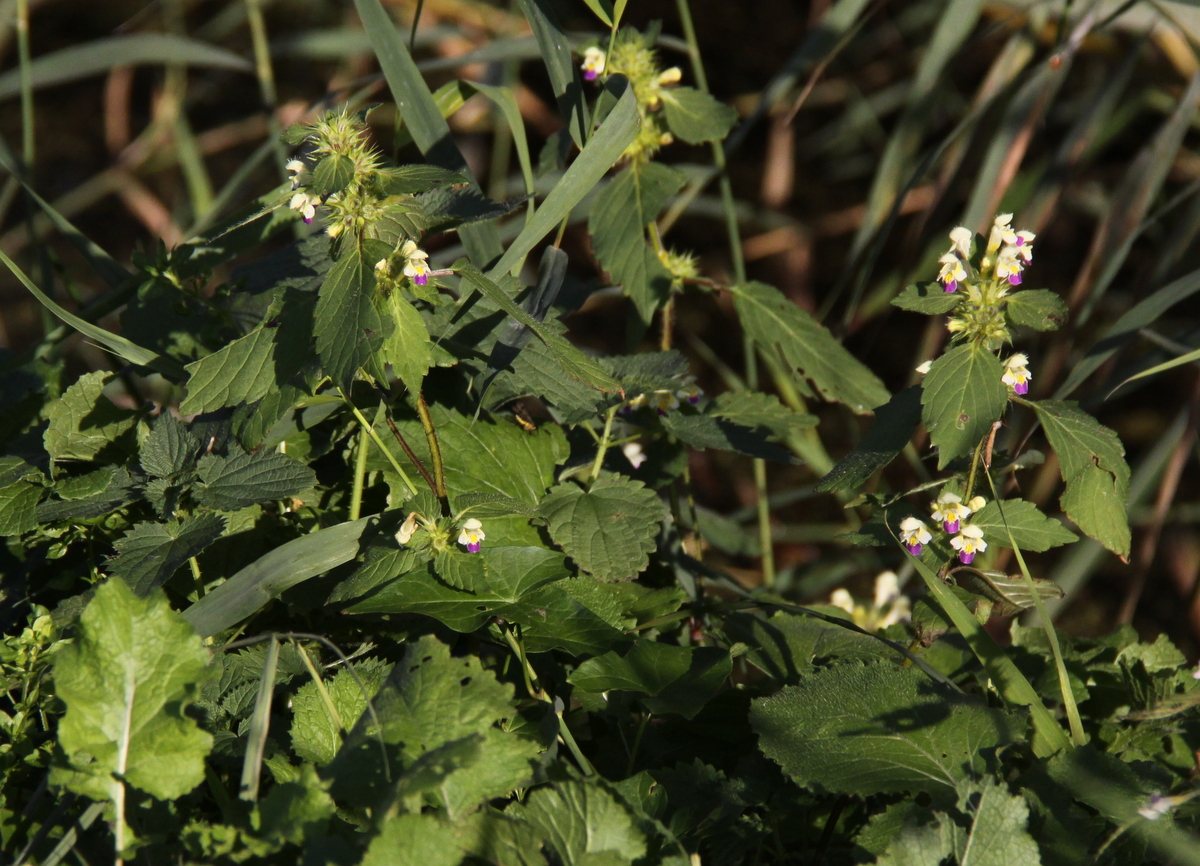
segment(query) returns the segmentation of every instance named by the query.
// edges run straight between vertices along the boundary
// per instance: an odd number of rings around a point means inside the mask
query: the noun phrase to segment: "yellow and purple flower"
[[[962,525],[961,531],[950,541],[951,546],[957,551],[959,560],[965,565],[972,562],[977,553],[985,551],[988,545],[983,539],[983,530],[979,527],[972,524]]]
[[[480,551],[482,543],[486,537],[483,531],[481,522],[475,518],[468,518],[462,525],[457,542],[461,545],[465,546],[468,552],[475,553]]]
[[[427,262],[428,254],[418,248],[417,244],[411,240],[406,240],[400,249],[400,256],[404,259],[405,263],[403,270],[404,275],[410,278],[414,284],[422,286],[427,285],[430,272]]]
[[[1027,366],[1028,362],[1027,356],[1022,353],[1015,353],[1004,362],[1005,371],[1001,380],[1012,389],[1016,395],[1027,395],[1029,388],[1029,383],[1032,379],[1032,375]]]
[[[912,555],[919,556],[923,550],[923,546],[932,540],[932,536],[924,522],[915,517],[909,516],[899,523],[901,541]]]
[[[959,531],[961,521],[970,516],[972,509],[963,504],[960,496],[945,490],[938,498],[932,507],[932,516],[935,521],[941,523],[945,532],[953,534]]]
[[[689,384],[676,392],[676,397],[681,401],[685,401],[691,405],[697,405],[704,392],[693,384]]]
[[[289,207],[300,212],[306,224],[310,224],[315,216],[315,207],[321,204],[321,199],[319,196],[311,195],[303,191],[298,191],[292,197],[289,203]]]
[[[603,74],[606,66],[606,55],[604,51],[597,47],[592,46],[585,49],[581,66],[584,79],[588,81],[593,81]]]
[[[942,256],[939,260],[942,266],[937,279],[943,284],[945,292],[955,292],[959,282],[966,279],[968,275],[962,262],[955,252],[951,251]]]

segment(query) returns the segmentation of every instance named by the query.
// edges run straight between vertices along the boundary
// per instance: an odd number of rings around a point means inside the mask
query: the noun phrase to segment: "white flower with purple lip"
[[[584,50],[582,68],[584,80],[593,81],[603,74],[606,66],[606,55],[604,51],[597,47],[592,46]]]
[[[1020,285],[1022,281],[1022,272],[1024,267],[1023,258],[1019,253],[1020,248],[1015,246],[1006,246],[1001,251],[997,259],[995,270],[996,278],[1005,279],[1012,286]]]
[[[691,405],[697,405],[703,393],[701,389],[692,384],[689,384],[676,392],[677,398],[681,401],[685,401]]]
[[[962,503],[961,496],[944,490],[932,507],[932,516],[935,522],[941,523],[945,532],[953,534],[959,531],[960,522],[971,515],[972,510]]]
[[[1012,213],[996,215],[990,232],[987,247],[987,255],[991,256],[1004,244],[1016,244],[1019,235],[1011,228]]]
[[[406,261],[402,272],[412,280],[414,284],[423,286],[427,285],[430,272],[427,262],[428,254],[418,248],[417,244],[411,240],[406,240],[400,249],[400,256]]]
[[[481,522],[475,518],[468,518],[462,525],[457,542],[461,545],[465,546],[468,552],[473,553],[479,552],[482,544],[486,537],[483,531]]]
[[[302,178],[307,169],[305,165],[301,160],[293,159],[285,165],[286,170],[293,173],[291,180],[291,186],[294,191],[302,185]]]
[[[965,565],[970,564],[978,553],[985,551],[988,545],[983,539],[984,532],[980,527],[970,524],[962,526],[960,531],[950,542],[951,546],[958,552],[958,558]]]
[[[932,541],[932,536],[924,522],[915,517],[909,516],[899,523],[901,541],[912,555],[917,556],[921,554],[924,545]]]
[[[300,212],[306,224],[310,224],[315,216],[315,207],[321,204],[321,200],[319,196],[311,195],[303,191],[298,191],[292,197],[289,203],[289,207]]]
[[[1029,388],[1029,383],[1032,379],[1032,375],[1027,366],[1028,362],[1027,356],[1022,353],[1015,353],[1004,362],[1004,373],[1001,380],[1011,388],[1016,395],[1027,395]]]
[[[970,229],[960,226],[953,229],[949,234],[952,244],[950,252],[956,255],[960,259],[964,261],[970,259],[970,246],[973,239],[973,234]]]
[[[658,390],[649,395],[649,401],[651,406],[653,406],[659,415],[665,415],[668,411],[672,411],[679,408],[679,400],[674,393],[668,390]]]
[[[968,275],[963,263],[955,253],[951,251],[942,256],[939,260],[942,266],[937,279],[943,284],[945,293],[955,292],[959,282],[966,279]]]

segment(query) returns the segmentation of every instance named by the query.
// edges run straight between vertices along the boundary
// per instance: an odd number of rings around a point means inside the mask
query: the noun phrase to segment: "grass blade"
[[[268,645],[258,690],[247,736],[247,745],[244,757],[239,795],[241,799],[253,802],[257,800],[262,766],[269,729],[269,722],[279,656],[279,643],[276,636],[272,634]]]
[[[590,123],[588,110],[579,75],[575,65],[571,47],[549,0],[517,0],[534,33],[562,116],[566,119],[569,132],[576,146],[582,149],[587,140]],[[607,25],[611,27],[611,21],[605,21]]]

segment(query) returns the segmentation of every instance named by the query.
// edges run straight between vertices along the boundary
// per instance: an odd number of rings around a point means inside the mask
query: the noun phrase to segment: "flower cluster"
[[[651,407],[660,415],[664,415],[679,408],[682,401],[694,406],[698,404],[704,392],[694,385],[690,384],[675,391],[667,390],[658,390],[641,394],[627,401],[617,412],[622,415],[627,415],[646,407]]]
[[[315,208],[322,203],[320,196],[311,194],[302,188],[308,177],[308,171],[305,163],[300,160],[294,159],[287,163],[286,169],[293,174],[291,181],[291,186],[294,192],[289,203],[289,207],[300,212],[306,224],[310,224],[315,216]]]
[[[911,609],[909,599],[901,593],[897,574],[892,571],[885,571],[877,575],[874,586],[874,599],[871,607],[856,602],[852,595],[845,589],[837,589],[831,595],[830,604],[848,612],[855,624],[869,631],[876,631],[897,623],[910,621],[911,617]]]
[[[436,550],[445,550],[449,545],[449,540],[454,522],[448,519],[432,520],[414,510],[407,517],[395,534],[398,545],[405,546],[412,544],[419,529],[425,528],[427,535],[420,539],[420,546],[431,546]],[[483,530],[481,521],[475,518],[468,518],[461,523],[456,541],[470,553],[478,553],[486,536]]]
[[[649,160],[662,146],[669,144],[674,140],[658,110],[661,105],[661,93],[667,88],[680,82],[682,74],[678,66],[665,69],[660,66],[650,37],[627,27],[617,34],[608,53],[598,47],[592,46],[584,49],[581,69],[585,80],[592,81],[611,74],[621,74],[628,78],[638,105],[641,122],[638,134],[623,154],[627,158],[639,161]]]
[[[965,503],[955,492],[943,491],[931,507],[931,517],[951,537],[950,544],[958,553],[958,557],[963,564],[970,564],[977,553],[985,551],[988,545],[983,538],[983,529],[966,521],[968,517],[982,509],[986,502],[983,497],[977,496]],[[932,540],[932,534],[925,523],[916,517],[908,517],[900,522],[900,540],[912,555],[919,556],[924,546]]]

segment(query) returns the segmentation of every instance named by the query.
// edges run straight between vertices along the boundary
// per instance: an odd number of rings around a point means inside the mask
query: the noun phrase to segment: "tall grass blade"
[[[558,104],[560,113],[566,120],[569,133],[576,146],[582,149],[587,140],[590,123],[588,110],[579,74],[575,64],[570,43],[549,0],[518,0],[521,9],[532,28]],[[611,20],[605,20],[608,26],[612,26]]]
[[[247,734],[247,744],[243,762],[239,795],[241,799],[253,802],[257,801],[263,760],[269,731],[269,724],[279,656],[279,640],[272,634],[266,652],[259,686]]]

